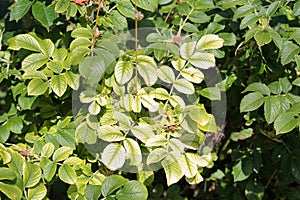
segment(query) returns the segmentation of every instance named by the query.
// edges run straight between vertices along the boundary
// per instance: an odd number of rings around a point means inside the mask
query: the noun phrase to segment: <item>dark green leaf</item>
[[[126,183],[122,189],[117,192],[116,197],[119,200],[129,200],[127,199],[134,200],[146,200],[148,196],[148,191],[145,185],[137,181],[133,180]]]
[[[10,21],[16,20],[17,22],[28,12],[31,7],[33,3],[32,1],[28,0],[18,0],[17,2],[10,7],[11,12],[10,13]]]
[[[262,94],[255,92],[245,95],[241,101],[240,106],[240,111],[242,112],[246,112],[253,111],[259,108],[264,102],[264,96]]]
[[[123,186],[128,182],[128,179],[126,179],[123,177],[119,175],[112,175],[108,177],[104,180],[101,191],[103,196],[106,197],[114,192],[114,191]]]
[[[32,13],[35,19],[38,21],[49,31],[50,25],[51,27],[54,23],[54,20],[58,18],[58,14],[56,13],[55,12],[54,7],[53,5],[47,6],[46,7],[45,2],[36,1],[33,5],[32,8]]]

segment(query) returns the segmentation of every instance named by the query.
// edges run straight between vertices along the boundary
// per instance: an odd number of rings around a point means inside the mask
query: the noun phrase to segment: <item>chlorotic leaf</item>
[[[58,175],[60,179],[66,183],[71,184],[75,184],[77,180],[77,176],[74,168],[69,165],[65,164],[63,164],[58,170]]]
[[[53,75],[50,80],[50,84],[51,88],[57,96],[61,97],[66,91],[67,87],[67,83],[66,79],[64,75],[60,74],[61,75]]]
[[[40,181],[42,174],[40,167],[38,165],[25,162],[23,166],[23,182],[25,187],[33,187]]]
[[[222,47],[224,42],[224,40],[217,35],[212,34],[208,34],[201,37],[197,44],[196,48],[199,50],[216,49],[218,49]]]
[[[126,138],[123,143],[126,152],[126,156],[130,159],[130,165],[137,165],[141,163],[142,161],[142,155],[140,147],[138,143],[134,140],[130,138]]]
[[[201,69],[207,69],[215,66],[215,58],[213,54],[209,53],[195,52],[191,57],[189,61],[194,66]]]
[[[1,182],[0,183],[0,191],[6,195],[9,199],[14,200],[21,200],[22,196],[22,192],[20,188],[15,185],[8,184]]]
[[[28,95],[34,96],[38,96],[43,94],[47,91],[48,87],[48,84],[41,79],[37,78],[32,79],[29,83],[27,89]]]
[[[125,161],[126,153],[124,147],[120,144],[114,143],[110,143],[112,144],[107,145],[103,151],[101,157],[101,161],[111,170],[116,170],[120,168],[124,165]]]
[[[9,43],[9,48],[14,50],[18,50],[22,48],[25,49],[33,51],[40,52],[41,47],[38,41],[32,35],[28,34],[20,34],[12,38],[8,41]]]
[[[115,73],[116,81],[120,84],[124,84],[130,80],[132,76],[133,72],[133,66],[131,62],[129,61],[118,61],[115,67]]]
[[[28,191],[28,200],[43,200],[47,193],[47,189],[45,185],[41,183],[38,184],[38,185],[32,188],[29,188]]]

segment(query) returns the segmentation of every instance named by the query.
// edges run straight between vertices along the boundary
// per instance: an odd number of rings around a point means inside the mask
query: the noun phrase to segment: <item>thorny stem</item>
[[[165,22],[167,22],[168,18],[169,18],[171,13],[174,8],[177,1],[178,0],[175,0],[172,5],[164,21]]]
[[[98,0],[98,6],[97,10],[96,19],[94,27],[94,31],[92,40],[91,51],[93,54],[94,50],[96,41],[98,26],[99,13],[101,8],[101,1],[103,0]]]

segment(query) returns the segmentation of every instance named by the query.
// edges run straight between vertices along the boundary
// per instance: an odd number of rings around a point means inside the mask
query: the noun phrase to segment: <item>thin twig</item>
[[[101,10],[101,1],[103,0],[98,0],[98,5],[96,17],[96,21],[94,27],[94,31],[93,35],[91,48],[91,52],[94,52],[95,45],[97,36],[98,23],[100,8]]]

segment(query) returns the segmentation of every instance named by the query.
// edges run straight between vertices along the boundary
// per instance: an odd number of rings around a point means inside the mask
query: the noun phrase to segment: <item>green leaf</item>
[[[240,111],[242,112],[246,112],[253,111],[259,108],[264,102],[264,96],[262,94],[255,92],[245,95],[241,101],[240,106]]]
[[[18,50],[22,48],[25,49],[33,51],[40,52],[41,51],[41,47],[38,41],[34,37],[29,34],[20,34],[10,39],[9,40],[9,48],[13,50]]]
[[[29,82],[27,90],[28,94],[28,95],[37,96],[44,94],[47,90],[48,88],[48,84],[41,79],[39,78],[35,78],[33,79]]]
[[[123,143],[125,150],[127,154],[126,155],[130,160],[130,165],[137,165],[141,163],[142,161],[142,153],[139,144],[134,140],[130,138],[126,138]]]
[[[135,11],[134,7],[130,1],[131,0],[120,0],[122,1],[118,2],[117,7],[118,11],[123,15],[126,17],[133,19],[135,19]]]
[[[28,200],[42,200],[46,197],[47,191],[47,189],[45,185],[41,183],[38,184],[38,185],[32,188],[29,188],[28,191]]]
[[[300,48],[299,46],[295,44],[290,41],[286,41],[288,42],[284,42],[283,45],[281,55],[281,61],[282,65],[285,65],[289,63],[294,60],[294,57],[298,54],[300,53]]]
[[[153,12],[157,9],[158,5],[158,0],[138,0],[134,1],[136,0],[131,0],[134,5],[136,1],[137,6],[143,9],[148,11]]]
[[[119,175],[112,175],[108,177],[103,181],[101,192],[104,197],[106,197],[114,192],[114,191],[123,186],[128,182],[128,179],[126,179],[123,177]]]
[[[244,18],[243,18],[240,24],[240,29],[244,29],[248,26],[252,26],[255,25],[258,20],[259,20],[260,16],[259,16],[255,13],[253,13],[248,15]]]
[[[69,147],[61,147],[56,150],[55,151],[52,157],[52,158],[54,162],[59,162],[66,159],[67,158],[73,153],[73,149]]]
[[[292,84],[300,87],[300,78],[299,77],[295,79],[292,83]]]
[[[91,29],[86,28],[82,27],[79,27],[75,29],[71,32],[71,36],[74,38],[78,37],[82,37],[90,39],[93,37],[93,33]]]
[[[209,16],[204,13],[205,12],[199,11],[193,11],[189,17],[189,20],[194,23],[198,23],[200,24],[209,22],[209,18],[210,20]]]
[[[40,181],[42,174],[42,172],[40,168],[37,164],[32,164],[28,162],[25,162],[23,166],[23,182],[25,187],[33,187]]]
[[[298,122],[291,113],[283,113],[278,116],[274,123],[274,127],[276,131],[276,135],[287,133],[291,131],[297,126]]]
[[[55,147],[54,147],[53,143],[49,142],[45,144],[42,148],[41,152],[41,156],[44,157],[48,158],[53,154],[54,150]]]
[[[88,48],[92,43],[91,43],[90,39],[83,37],[79,37],[77,38],[71,42],[70,47],[70,51],[73,52],[74,50],[75,49],[79,47],[84,47]]]
[[[119,84],[124,84],[128,82],[132,77],[133,71],[133,66],[131,62],[132,61],[118,61],[115,67],[115,73],[114,73],[116,80]]]
[[[162,165],[164,169],[166,175],[167,181],[167,185],[169,186],[177,182],[182,178],[183,174],[180,164],[176,161],[175,160],[166,158],[162,161]]]
[[[196,48],[201,51],[203,50],[212,49],[218,49],[222,47],[224,43],[224,40],[217,35],[212,34],[208,34],[201,37],[197,44]]]
[[[219,88],[215,87],[209,87],[202,89],[200,92],[201,95],[211,100],[221,100],[221,92]]]
[[[10,131],[8,125],[9,124],[4,124],[3,126],[3,123],[0,127],[0,134],[1,132],[0,137],[0,142],[1,144],[5,143],[8,139],[10,135]]]
[[[279,98],[276,96],[270,96],[265,99],[264,110],[264,115],[267,122],[269,124],[273,122],[275,122],[274,121],[282,111],[281,103],[280,98]]]
[[[138,139],[144,143],[151,137],[155,135],[154,134],[153,130],[151,126],[146,124],[139,124],[139,125],[132,127],[131,131],[134,136],[138,138]]]
[[[207,69],[215,66],[215,58],[213,54],[209,53],[207,53],[197,52],[193,54],[189,61],[194,66],[201,69]]]
[[[43,172],[43,177],[49,182],[50,182],[56,173],[57,168],[57,164],[56,163],[51,161],[48,158],[44,166],[42,166]]]
[[[124,165],[125,161],[125,157],[126,155],[124,147],[121,145],[116,143],[112,143],[108,145],[107,145],[103,151],[102,153],[101,160],[109,169],[114,171],[120,168]]]
[[[263,184],[259,181],[255,180],[257,179],[252,180],[254,179],[250,180],[247,184],[245,188],[245,197],[246,195],[247,199],[251,200],[254,199],[252,200],[259,199],[263,199],[264,195],[264,189],[265,191]]]
[[[57,130],[56,135],[56,137],[61,146],[64,146],[69,147],[73,149],[76,149],[76,145],[74,135],[74,131],[73,133],[67,130],[63,129],[64,130]]]
[[[234,178],[234,182],[242,181],[246,179],[251,175],[252,171],[252,164],[250,160],[246,159],[242,160],[241,159],[238,163],[233,166],[233,169],[232,173]]]
[[[119,13],[118,11],[115,10],[111,11],[109,16],[107,17],[107,21],[111,22],[109,24],[113,29],[122,30],[126,29],[128,26],[126,18]]]
[[[65,77],[62,73],[61,75],[53,75],[50,80],[50,85],[55,94],[60,97],[66,92],[67,86],[67,82]]]
[[[5,180],[14,180],[16,177],[16,175],[14,171],[9,168],[4,167],[0,167],[0,181]]]
[[[22,69],[25,71],[33,71],[37,70],[47,63],[49,58],[47,58],[49,57],[40,53],[33,53],[26,57],[22,62]]]
[[[222,38],[224,40],[224,44],[222,45],[227,46],[235,46],[236,42],[237,39],[235,34],[233,33],[221,33],[219,34],[218,34],[220,38]]]
[[[101,56],[96,56],[92,57],[86,57],[79,65],[79,71],[82,76],[86,79],[89,84],[95,84],[99,82],[102,78],[104,74],[107,67],[108,66],[105,66],[103,57]]]
[[[138,58],[138,71],[139,73],[142,77],[147,85],[147,86],[151,86],[156,83],[157,79],[157,74],[156,76],[157,70],[157,68],[156,63],[152,57],[141,55],[140,55],[136,58]]]
[[[97,185],[87,185],[86,188],[84,195],[85,198],[91,200],[96,200],[100,199],[101,191],[101,187],[100,187]]]
[[[44,55],[50,57],[52,57],[55,49],[55,45],[54,44],[50,39],[46,39],[42,40],[38,38],[37,38],[41,47],[41,50]]]
[[[272,17],[280,6],[281,6],[281,2],[279,1],[274,1],[276,2],[272,2],[269,6],[266,12],[266,15]]]
[[[293,16],[299,16],[300,14],[300,2],[297,1],[294,5],[293,10]]]
[[[59,0],[55,5],[55,12],[58,13],[62,13],[66,12],[70,5],[70,1],[68,0]]]
[[[279,78],[279,83],[281,87],[283,92],[286,93],[287,93],[292,89],[292,85],[287,78],[288,77],[283,77],[285,78]]]
[[[23,123],[23,121],[21,117],[19,116],[14,116],[8,119],[10,120],[7,121],[7,125],[10,131],[14,133],[22,133]]]
[[[264,84],[259,82],[254,82],[256,83],[253,83],[248,86],[247,87],[242,93],[249,92],[249,91],[253,92],[257,92],[263,95],[268,95],[269,97],[270,93],[270,89]]]
[[[244,5],[235,10],[233,18],[233,21],[237,21],[238,18],[242,18],[255,11],[255,7],[256,6],[247,4],[245,5]]]
[[[67,84],[74,90],[78,90],[80,81],[80,77],[79,75],[74,73],[70,71],[68,71],[63,74],[65,78]]]
[[[168,66],[165,65],[161,66],[158,70],[158,77],[163,81],[167,83],[173,83],[175,80],[175,75],[172,69],[173,68],[171,68]]]
[[[97,140],[97,132],[89,127],[87,123],[85,122],[83,122],[76,128],[75,133],[76,140],[78,140],[78,142],[90,144],[95,144]]]
[[[117,141],[121,141],[125,139],[125,138],[122,132],[117,128],[113,126],[105,125],[104,126],[100,126],[97,131],[98,135],[99,138],[105,141],[112,142]]]
[[[248,128],[246,129],[241,130],[243,131],[237,132],[232,132],[230,138],[232,140],[236,142],[239,140],[244,140],[248,138],[252,137],[252,136],[254,133],[252,128]]]
[[[54,23],[54,20],[58,18],[59,15],[56,12],[55,14],[54,6],[52,5],[47,6],[46,7],[45,2],[41,2],[37,1],[33,4],[32,9],[32,13],[35,19],[38,21],[49,31],[50,25],[51,27]]]
[[[22,192],[16,185],[12,185],[1,182],[0,183],[0,191],[6,195],[9,199],[14,200],[21,200],[22,196]]]
[[[28,12],[31,7],[33,3],[32,1],[28,0],[17,0],[10,8],[11,12],[10,13],[10,21],[16,20],[17,23],[21,18],[23,18],[24,17],[27,12]]]
[[[147,200],[148,195],[148,191],[146,187],[146,186],[139,182],[134,180],[127,182],[122,189],[119,190],[116,194],[116,198],[119,200]]]
[[[256,41],[258,46],[260,46],[260,47],[265,45],[271,42],[272,41],[272,37],[270,33],[268,31],[262,30],[260,30],[256,32],[254,36],[254,38]]]
[[[180,54],[182,58],[186,60],[190,59],[194,52],[195,52],[196,43],[194,40],[193,42],[183,43],[180,48]]]
[[[193,84],[188,81],[185,79],[176,79],[178,80],[174,81],[173,85],[176,90],[184,94],[193,94],[195,91]]]
[[[167,150],[164,148],[157,148],[153,150],[149,153],[149,154],[147,158],[147,162],[146,160],[147,165],[149,165],[153,163],[156,163],[160,161],[165,158],[168,154]]]
[[[11,160],[11,156],[6,150],[0,149],[0,156],[2,160],[3,164],[6,164],[10,162]]]
[[[58,175],[60,179],[66,183],[71,184],[71,185],[76,183],[77,179],[77,175],[74,168],[69,165],[65,164],[63,164],[58,170]]]
[[[23,157],[17,152],[10,149],[7,149],[7,150],[11,157],[11,160],[8,164],[7,162],[8,167],[14,171],[19,175],[21,176],[23,173],[23,168],[25,160],[24,157]]]

